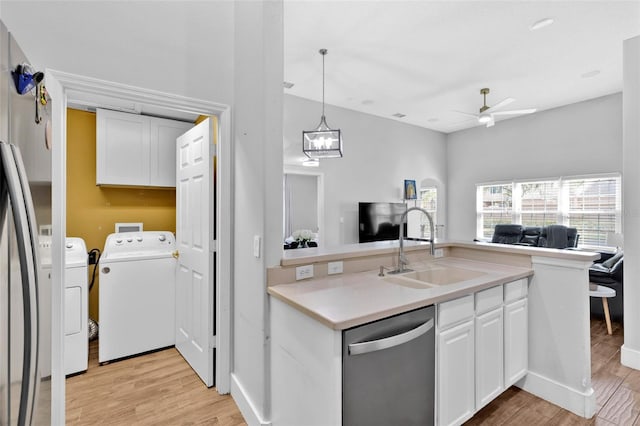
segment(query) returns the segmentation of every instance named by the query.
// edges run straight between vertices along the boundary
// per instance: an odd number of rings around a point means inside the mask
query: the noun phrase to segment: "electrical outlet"
[[[434,258],[440,258],[444,256],[444,252],[442,248],[439,248],[434,250]]]
[[[341,261],[337,261],[333,262],[329,262],[328,265],[328,273],[329,275],[334,274],[339,274],[343,272],[343,262]]]
[[[88,253],[88,257],[89,265],[93,265],[97,263],[97,253],[94,251],[92,251]]]
[[[313,265],[304,265],[306,266],[302,266],[296,267],[296,280],[300,280],[310,278],[312,278],[314,274],[313,269]]]

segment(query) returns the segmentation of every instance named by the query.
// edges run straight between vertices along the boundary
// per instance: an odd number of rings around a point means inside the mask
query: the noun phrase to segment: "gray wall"
[[[531,178],[543,178],[601,173],[622,172],[622,95],[619,93],[496,123],[495,127],[487,128],[483,126],[449,134],[447,138],[448,202],[448,238],[471,241],[476,236],[476,183]]]
[[[358,201],[370,201],[401,202],[405,178],[415,180],[418,186],[424,179],[429,178],[442,183],[446,182],[446,146],[444,134],[397,121],[327,105],[326,115],[329,125],[343,132],[344,158],[321,160],[318,171],[324,173],[324,189],[325,239],[328,246],[358,242]],[[320,118],[321,108],[320,103],[288,95],[284,95],[284,125],[285,165],[299,165],[304,156],[301,150],[301,131],[316,128]],[[444,202],[442,208],[440,223],[444,223],[446,215]]]

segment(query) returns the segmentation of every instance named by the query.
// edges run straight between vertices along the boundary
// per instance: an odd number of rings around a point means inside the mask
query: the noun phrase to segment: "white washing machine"
[[[66,260],[65,265],[65,291],[64,328],[65,332],[64,353],[65,374],[72,374],[87,370],[88,366],[88,255],[85,243],[81,238],[67,237],[65,247]]]
[[[100,363],[165,347],[175,345],[175,273],[177,261],[172,255],[176,249],[175,238],[171,232],[157,231],[115,233],[108,236],[100,259],[99,278],[99,359]]]

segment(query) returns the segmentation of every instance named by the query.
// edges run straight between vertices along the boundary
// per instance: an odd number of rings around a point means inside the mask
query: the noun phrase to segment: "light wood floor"
[[[214,388],[208,389],[174,348],[168,349],[99,366],[97,340],[90,343],[89,358],[89,370],[85,373],[70,377],[66,381],[66,413],[67,425],[231,425],[247,425],[230,395],[220,396]]]
[[[97,342],[91,342],[88,372],[67,379],[67,400],[66,411],[67,425],[247,425],[230,395],[221,396],[213,389],[207,389],[174,348],[101,366],[97,362]],[[510,388],[466,423],[466,425],[631,425],[640,426],[640,372],[620,365],[620,348],[623,342],[623,331],[620,323],[613,323],[613,336],[607,335],[604,321],[591,320],[592,369],[592,384],[596,394],[597,414],[591,419],[584,419],[515,387]]]
[[[596,415],[591,419],[585,419],[515,387],[510,388],[470,419],[465,425],[597,425],[609,426],[613,425],[636,426],[640,425],[640,371],[620,365],[620,348],[623,343],[623,329],[619,323],[613,323],[613,334],[608,336],[604,320],[591,320],[591,330],[592,383],[596,396]]]

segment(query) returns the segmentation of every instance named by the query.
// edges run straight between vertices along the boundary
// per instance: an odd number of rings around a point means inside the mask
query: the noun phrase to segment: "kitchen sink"
[[[454,267],[436,267],[436,268],[418,271],[414,271],[401,275],[403,277],[409,278],[435,285],[444,285],[451,284],[476,278],[486,274],[487,273],[472,270]]]
[[[426,289],[444,285],[454,284],[460,282],[470,280],[485,275],[487,273],[478,271],[461,268],[444,266],[435,266],[428,269],[408,272],[401,275],[387,276],[383,279],[392,284],[400,285],[406,287],[421,289]]]

